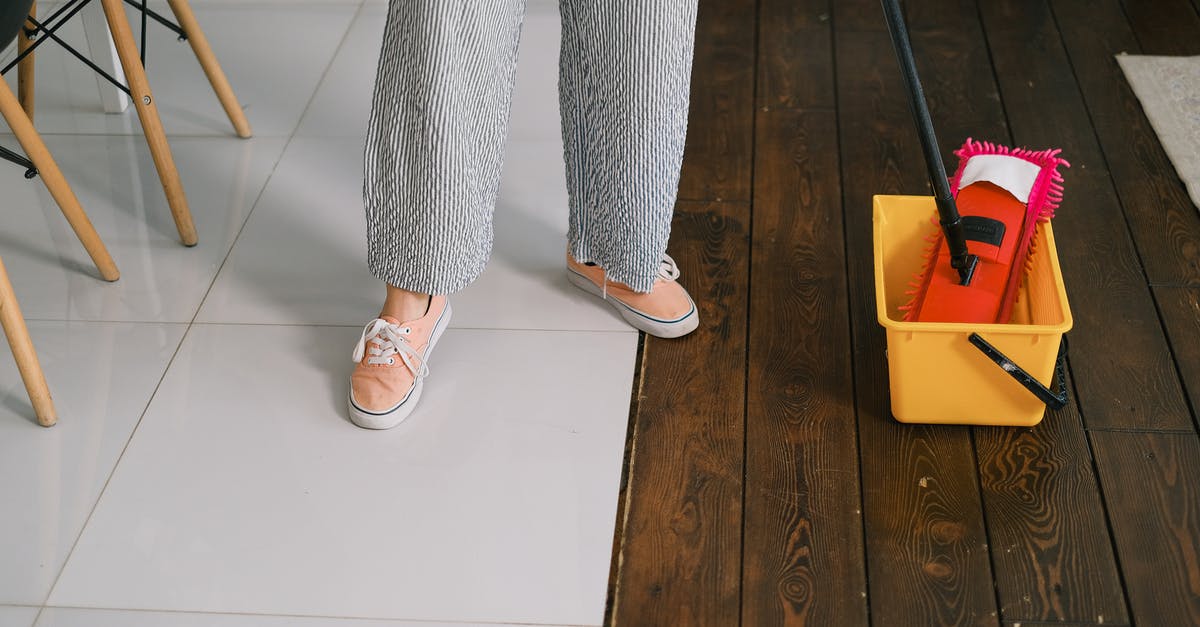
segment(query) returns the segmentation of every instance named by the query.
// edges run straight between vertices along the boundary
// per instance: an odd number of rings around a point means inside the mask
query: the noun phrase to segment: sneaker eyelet
[[[390,365],[394,365],[395,363],[395,359],[393,358],[389,358],[388,360],[388,364]]]

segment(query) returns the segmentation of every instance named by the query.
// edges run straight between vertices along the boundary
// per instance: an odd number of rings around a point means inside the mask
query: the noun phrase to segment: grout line
[[[314,100],[321,87],[325,82],[333,65],[344,46],[355,23],[359,18],[364,6],[360,4],[351,17],[338,45],[330,57],[329,61],[309,98],[297,119],[296,125],[292,130],[280,152],[275,165],[267,176],[243,222],[215,273],[191,320],[191,324],[195,324],[198,317],[230,257],[258,205],[261,200],[293,143],[297,139],[296,135]]]
[[[226,326],[231,327],[240,326],[306,328],[310,327],[329,328],[361,328],[363,324],[355,323],[305,322],[285,322],[281,323],[224,321],[191,321],[127,320],[39,318],[38,318],[26,318],[26,322],[72,324],[151,325],[174,326]],[[574,333],[620,334],[638,334],[638,330],[631,327],[627,329],[563,328],[462,326],[452,324],[448,329],[473,331]]]
[[[358,328],[359,324],[276,324],[197,322],[198,317],[255,210],[259,204],[294,140],[300,137],[300,127],[319,91],[327,79],[333,64],[349,38],[351,29],[369,3],[368,0],[360,0],[343,36],[298,118],[295,128],[285,135],[258,135],[256,139],[285,140],[273,167],[265,178],[244,220],[212,278],[190,321],[73,320],[35,319],[40,322],[99,324],[161,325],[185,326],[174,352],[167,361],[158,382],[147,399],[140,415],[97,496],[48,591],[42,605],[21,606],[38,610],[35,622],[39,620],[46,609],[147,612],[241,616],[270,616],[308,618],[334,618],[354,620],[402,620],[406,619],[292,614],[269,614],[226,612],[189,612],[177,610],[151,610],[132,608],[97,608],[49,605],[49,601],[114,477],[117,470],[158,393],[194,328],[209,326],[256,326]],[[512,329],[453,327],[463,330],[588,333],[599,334],[636,334],[637,330],[556,329]],[[171,138],[228,140],[224,135],[175,135]],[[489,625],[542,625],[547,623],[527,622],[483,622]],[[81,134],[85,137],[135,137],[130,133],[113,134]],[[453,625],[462,623],[436,620],[429,622]],[[358,140],[357,135],[337,139]],[[64,136],[78,137],[82,135],[63,133]],[[333,6],[346,6],[347,3],[332,3]]]
[[[26,322],[47,323],[80,324],[146,325],[181,326],[186,326],[190,324],[186,321],[166,321],[144,320],[109,320],[103,319],[55,318],[25,317]]]
[[[220,134],[215,133],[168,133],[167,136],[169,141],[182,140],[236,140],[244,142],[258,140],[280,140],[289,139],[292,134],[268,133],[260,134],[256,132],[254,136],[247,138],[240,138],[232,134]],[[139,126],[139,132],[114,132],[110,133],[92,132],[39,132],[40,137],[63,137],[79,139],[94,138],[144,138]],[[8,133],[0,133],[0,139],[6,140],[17,141],[15,135]],[[96,112],[96,115],[125,115],[124,113],[112,114]],[[344,139],[352,139],[353,137],[347,135]],[[340,136],[331,136],[330,139],[336,138]]]
[[[157,609],[58,605],[44,605],[41,610],[56,609],[101,612],[122,612],[146,614],[156,613],[182,615],[275,618],[330,619],[361,621],[376,621],[410,623],[414,626],[427,624],[465,627],[472,624],[485,625],[497,627],[597,627],[588,623],[558,623],[518,621],[514,622],[472,619],[470,623],[455,619],[405,618],[312,614],[278,613],[222,611]],[[403,624],[396,627],[405,627]]]
[[[487,327],[457,326],[451,325],[446,330],[467,331],[501,332],[552,333],[583,333],[613,335],[638,335],[638,331],[632,328],[625,330],[597,329],[507,328]],[[300,323],[255,323],[223,322],[194,322],[191,327],[245,327],[249,326],[264,327],[307,328],[313,327],[330,328],[345,328],[362,329],[362,324],[328,324],[320,323],[316,324]]]
[[[190,332],[190,327],[181,335],[177,346],[163,369],[158,382],[147,399],[136,422],[130,431],[125,443],[109,471],[104,483],[87,514],[73,543],[67,552],[62,564],[47,591],[42,605],[44,609],[69,563],[74,553],[112,480],[140,425],[179,353]]]
[[[361,0],[289,0],[285,1],[281,0],[193,0],[191,3],[193,7],[199,7],[221,9],[253,9],[257,10],[268,9],[279,9],[289,5],[303,8],[314,7],[345,7],[350,5],[359,4]],[[43,8],[52,9],[60,7],[64,4],[66,0],[42,0],[38,5]],[[167,7],[167,0],[147,0],[147,6],[152,7]]]
[[[70,562],[75,550],[80,542],[121,463],[140,426],[187,339],[190,335],[196,319],[246,225],[274,176],[295,136],[294,128],[290,137],[281,149],[273,167],[263,183],[237,234],[233,239],[227,252],[211,281],[193,316],[161,374],[159,380],[147,400],[134,426],[108,474],[79,531],[46,594],[43,606],[48,602]],[[297,128],[315,97],[329,70],[342,47],[354,22],[362,11],[361,4],[355,11],[348,23],[342,38],[330,59],[297,122]]]
[[[295,137],[331,141],[365,141],[365,134],[361,132],[350,132],[340,133],[327,131],[299,133],[295,132],[281,133],[256,133],[251,138],[239,138],[233,134],[207,133],[168,133],[168,140],[235,140],[242,141],[265,140],[287,140]],[[40,137],[95,138],[143,138],[142,133],[111,132],[52,132],[40,132]],[[518,137],[514,136],[509,138],[508,142],[536,143],[534,142],[553,143],[558,141],[549,137]],[[0,131],[0,140],[17,142],[16,136],[8,132]],[[96,115],[125,115],[123,114],[98,114]]]

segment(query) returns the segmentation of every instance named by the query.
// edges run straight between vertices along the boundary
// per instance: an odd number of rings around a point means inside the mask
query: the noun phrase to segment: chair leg
[[[132,31],[121,0],[101,0],[106,17],[132,96],[132,104],[136,109],[182,243],[187,246],[194,246],[197,242],[197,234],[180,179],[139,55]]]
[[[57,421],[55,409],[44,375],[30,339],[26,325],[19,308],[12,286],[2,262],[0,260],[0,323],[6,336],[39,423],[46,427],[53,426]]]
[[[0,113],[6,120],[24,150],[37,169],[45,185],[104,279],[108,281],[116,281],[119,277],[119,271],[106,248],[38,133],[22,108],[18,100],[6,83],[0,79]]]
[[[35,54],[31,53],[18,64],[18,96],[20,103],[26,114],[32,121],[34,117],[35,103],[35,64],[34,60]],[[24,53],[33,43],[22,30],[18,35],[18,53]],[[35,1],[30,10],[30,17],[36,19],[37,13],[37,5]],[[33,28],[32,22],[26,22],[25,27]]]
[[[168,4],[185,33],[196,56],[234,128],[239,137],[248,138],[253,136],[248,120],[210,46],[208,41],[195,17],[188,0],[168,0]]]

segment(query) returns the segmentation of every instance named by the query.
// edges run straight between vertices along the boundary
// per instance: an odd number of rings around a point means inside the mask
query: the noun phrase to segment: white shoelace
[[[428,374],[428,368],[418,352],[409,342],[407,337],[412,331],[411,327],[402,327],[382,319],[376,319],[366,325],[360,338],[353,351],[352,358],[355,363],[360,362],[366,354],[370,355],[367,359],[368,363],[374,365],[394,365],[397,355],[416,378],[421,378]]]
[[[675,261],[668,255],[664,253],[658,272],[658,277],[666,281],[674,281],[679,278],[680,272]]]
[[[657,278],[667,281],[676,281],[680,276],[680,272],[676,263],[672,257],[664,253],[657,274]],[[607,288],[609,281],[607,277],[607,271],[604,269],[602,277],[602,298],[607,299]]]

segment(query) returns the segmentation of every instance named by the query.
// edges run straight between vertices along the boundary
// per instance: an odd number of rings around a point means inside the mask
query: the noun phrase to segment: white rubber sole
[[[577,287],[593,295],[603,299],[619,313],[625,321],[635,328],[654,336],[668,339],[680,337],[689,334],[697,328],[699,323],[698,310],[694,302],[689,298],[691,305],[691,311],[686,315],[676,320],[661,320],[641,312],[610,296],[605,298],[602,289],[585,276],[567,268],[568,280]]]
[[[359,427],[376,430],[384,430],[396,427],[401,423],[412,413],[419,401],[423,388],[424,378],[417,378],[412,389],[407,396],[391,409],[383,412],[371,412],[358,407],[353,398],[352,388],[348,398],[349,415],[352,422]],[[441,336],[448,326],[453,311],[448,301],[445,309],[436,324],[431,334],[430,340],[422,354],[422,361],[427,362],[429,357]]]

